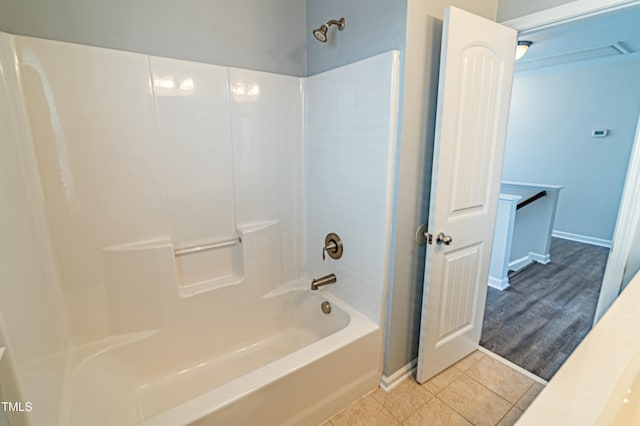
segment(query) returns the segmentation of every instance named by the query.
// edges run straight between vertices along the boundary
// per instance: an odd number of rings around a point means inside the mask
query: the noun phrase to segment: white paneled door
[[[428,227],[433,242],[427,246],[417,381],[422,383],[476,349],[480,340],[497,204],[499,192],[511,90],[517,33],[511,29],[451,6],[445,10],[440,72],[430,209]]]

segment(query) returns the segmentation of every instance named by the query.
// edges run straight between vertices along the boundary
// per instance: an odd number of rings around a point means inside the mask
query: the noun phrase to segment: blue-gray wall
[[[196,61],[299,76],[305,76],[306,4],[304,0],[120,0],[0,0],[0,31],[24,35]]]
[[[299,76],[311,75],[387,51],[404,48],[406,25],[406,0],[325,0],[188,0],[181,2],[166,0],[113,0],[109,1],[87,0],[0,0],[0,30],[11,33],[209,63],[239,67]],[[346,29],[339,34],[340,42],[336,44],[335,27],[331,29],[329,42],[322,44],[313,39],[311,31],[327,21],[343,16],[347,19]]]
[[[353,62],[384,52],[396,49],[403,51],[405,43],[407,0],[307,0],[307,74],[312,75]],[[342,18],[346,18],[346,28],[340,32],[333,25],[328,33],[329,37],[327,43],[321,43],[316,40],[311,33],[312,29],[318,28],[329,20]]]
[[[555,230],[600,239],[611,240],[616,220],[640,108],[640,60],[622,63],[582,65],[523,76],[517,74],[514,82],[503,176],[503,180],[563,185],[555,223]],[[592,138],[592,129],[609,128],[610,136],[603,138]]]

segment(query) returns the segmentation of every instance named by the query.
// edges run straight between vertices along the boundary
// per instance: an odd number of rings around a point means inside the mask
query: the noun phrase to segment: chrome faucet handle
[[[326,260],[326,253],[330,257],[334,259],[340,259],[343,253],[343,246],[341,238],[337,234],[333,233],[329,233],[325,238],[324,246],[322,250],[322,257],[323,261]]]
[[[330,255],[335,252],[337,248],[337,244],[332,239],[322,250],[322,259],[325,260],[326,260],[326,253],[331,252]]]

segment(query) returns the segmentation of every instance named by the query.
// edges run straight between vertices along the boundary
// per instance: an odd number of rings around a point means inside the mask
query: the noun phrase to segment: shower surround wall
[[[328,272],[336,273],[339,282],[314,294],[335,301],[338,316],[342,305],[352,319],[319,331],[299,331],[317,339],[335,333],[317,350],[344,367],[337,380],[346,380],[343,393],[325,390],[343,402],[358,397],[378,383],[382,366],[382,328],[388,269],[393,166],[397,112],[398,52],[390,52],[307,79],[16,36],[2,36],[14,44],[31,138],[24,136],[16,144],[33,145],[32,162],[38,166],[28,178],[40,183],[47,223],[71,332],[70,341],[60,351],[68,351],[67,385],[58,413],[48,412],[62,424],[83,424],[96,418],[123,424],[147,419],[182,401],[163,394],[162,383],[189,379],[176,372],[191,371],[194,379],[221,355],[294,324],[286,322],[293,304],[310,294],[309,279]],[[343,237],[346,252],[342,260],[321,262],[323,235],[334,230]],[[175,255],[175,250],[240,238],[241,242],[193,254]],[[372,354],[364,364],[348,367],[338,358],[362,353]],[[189,396],[203,385],[174,382]],[[307,416],[318,406],[301,400]],[[137,398],[136,413],[122,411]],[[297,356],[300,365],[321,365]],[[335,411],[337,402],[321,402]],[[24,401],[31,396],[24,387]]]
[[[153,282],[118,274],[129,252],[144,257],[147,264],[158,254],[150,246],[166,243],[178,248],[227,240],[239,236],[239,228],[258,222],[273,222],[272,227],[284,228],[283,243],[272,250],[284,250],[288,261],[287,274],[278,278],[278,284],[296,278],[301,268],[300,250],[301,176],[302,103],[298,78],[151,57],[111,50],[19,37],[17,44],[25,93],[50,223],[76,345],[92,342],[113,334],[160,327],[167,319]],[[176,258],[177,288],[185,294],[235,282],[243,278],[241,261],[234,246]]]
[[[0,358],[0,392],[2,401],[26,401],[25,395],[37,409],[29,413],[14,411],[0,414],[0,425],[6,413],[13,426],[49,424],[59,417],[63,391],[64,369],[70,342],[61,288],[57,277],[47,229],[37,171],[21,101],[22,97],[15,72],[13,38],[0,32],[0,198],[2,205],[0,209],[0,269],[2,276],[0,287],[0,346],[7,349]]]
[[[349,303],[372,320],[380,324],[389,271],[393,169],[396,148],[397,98],[399,52],[392,51],[308,78],[306,86],[306,191],[305,265],[308,276],[315,277],[335,272],[339,282],[330,288],[331,292]],[[344,254],[340,260],[322,260],[321,249],[327,232],[336,232],[344,242]]]

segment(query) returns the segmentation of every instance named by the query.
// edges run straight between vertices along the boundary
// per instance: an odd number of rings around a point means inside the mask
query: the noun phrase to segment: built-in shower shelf
[[[173,249],[174,253],[178,283],[180,297],[189,297],[223,287],[239,284],[243,280],[242,237],[237,238],[200,244],[187,245]]]

